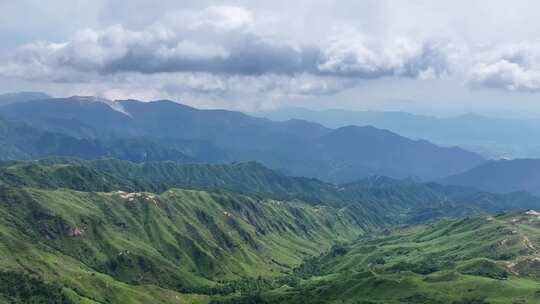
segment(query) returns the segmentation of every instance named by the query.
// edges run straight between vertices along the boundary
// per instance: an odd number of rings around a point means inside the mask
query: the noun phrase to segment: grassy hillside
[[[374,237],[362,238],[350,246],[337,246],[322,256],[306,261],[292,276],[278,284],[274,282],[274,289],[244,298],[262,297],[262,303],[461,303],[540,303],[540,214],[535,212],[521,212],[490,217],[470,218],[450,221],[446,220],[430,226],[406,228]],[[243,303],[238,298],[230,303]]]
[[[161,194],[116,192],[101,193],[66,190],[43,190],[31,188],[3,187],[0,192],[0,269],[30,273],[48,282],[54,282],[64,286],[65,293],[76,303],[148,303],[154,296],[162,303],[172,303],[175,297],[187,298],[180,294],[213,294],[231,291],[231,287],[225,287],[220,281],[234,281],[246,277],[270,277],[286,273],[308,256],[319,253],[337,242],[350,241],[366,231],[379,227],[375,215],[365,214],[362,227],[346,212],[331,208],[271,200],[260,200],[233,194],[214,194],[202,191],[170,190]]]
[[[0,269],[20,277],[13,289],[0,289],[0,301],[29,301],[25,296],[47,297],[68,303],[200,303],[236,300],[240,296],[260,291],[266,300],[304,301],[303,295],[316,299],[311,289],[319,290],[319,282],[329,282],[332,290],[342,288],[355,264],[364,274],[374,273],[393,280],[407,274],[419,282],[412,290],[425,290],[416,270],[437,267],[437,271],[458,271],[461,264],[446,268],[446,261],[453,258],[434,254],[437,261],[424,267],[424,246],[432,246],[427,251],[447,249],[447,242],[464,245],[451,250],[471,257],[487,252],[490,247],[480,247],[471,241],[483,230],[473,230],[485,224],[480,219],[442,223],[432,227],[428,243],[409,230],[381,239],[364,239],[354,245],[343,245],[396,224],[432,222],[440,217],[453,217],[540,205],[537,198],[521,193],[501,195],[485,193],[465,188],[418,183],[378,177],[338,186],[312,179],[284,176],[255,163],[237,163],[228,165],[180,164],[172,162],[136,163],[113,160],[88,161],[58,158],[27,162],[5,162],[0,165]],[[486,223],[486,234],[493,235],[503,228],[487,224],[512,222],[504,217],[498,217]],[[352,253],[357,249],[361,252],[382,252],[374,258],[383,266],[372,269],[371,260]],[[455,239],[437,238],[438,234],[452,234],[455,226],[468,233]],[[294,274],[293,269],[309,258],[331,249],[330,253],[318,259],[311,259]],[[493,267],[482,263],[477,268],[482,271]],[[415,250],[401,251],[401,246],[415,246]],[[406,270],[386,269],[395,264]],[[337,296],[323,293],[323,300]],[[500,264],[497,256],[485,256]],[[524,255],[518,250],[511,258]],[[466,248],[482,248],[469,253]]]
[[[254,162],[226,164],[183,164],[175,162],[153,162],[137,163],[112,159],[85,161],[79,159],[57,158],[49,158],[38,161],[15,161],[0,163],[0,181],[6,184],[17,186],[23,186],[42,187],[51,189],[60,188],[67,188],[84,191],[111,191],[116,190],[161,192],[173,187],[215,190],[227,190],[237,192],[262,195],[282,199],[305,198],[311,202],[336,202],[342,200],[337,194],[337,186],[322,182],[315,179],[285,176]]]
[[[374,177],[350,184],[336,185],[325,183],[315,179],[287,176],[268,169],[255,162],[226,164],[181,164],[173,162],[158,162],[134,163],[116,160],[105,160],[85,161],[74,159],[55,158],[32,162],[8,162],[0,164],[0,183],[15,186],[24,186],[50,189],[67,188],[82,191],[143,191],[160,193],[174,187],[214,191],[229,191],[267,198],[283,200],[298,200],[314,205],[323,205],[347,209],[360,215],[367,209],[379,214],[389,222],[403,222],[416,223],[443,217],[453,217],[476,213],[496,212],[513,209],[540,208],[540,199],[525,193],[493,194],[461,187],[419,183],[382,177]]]

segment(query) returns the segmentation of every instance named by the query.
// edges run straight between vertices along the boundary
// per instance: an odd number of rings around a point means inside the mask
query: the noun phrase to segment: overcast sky
[[[476,112],[487,115],[540,117],[540,1],[389,1],[327,0],[265,1],[198,1],[18,0],[0,0],[0,92],[38,90],[57,96],[76,95],[95,95],[111,99],[133,98],[142,100],[171,99],[199,107],[236,109],[245,111],[291,107],[395,110],[442,115]]]

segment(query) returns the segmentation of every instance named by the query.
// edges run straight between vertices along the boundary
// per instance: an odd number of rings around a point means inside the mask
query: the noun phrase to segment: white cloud
[[[87,29],[80,31],[69,41],[59,44],[44,42],[31,43],[17,48],[10,64],[19,65],[18,69],[28,71],[30,76],[37,69],[41,70],[40,76],[48,71],[54,73],[60,69],[70,69],[81,72],[108,74],[127,72],[146,73],[179,72],[203,72],[219,74],[244,75],[280,74],[290,75],[304,73],[359,78],[374,78],[386,76],[416,77],[428,70],[437,72],[444,67],[444,57],[434,47],[423,42],[403,38],[384,45],[373,44],[357,33],[330,38],[329,42],[311,46],[299,46],[282,42],[257,33],[252,27],[256,22],[255,14],[241,7],[215,6],[198,11],[183,11],[169,14],[164,21],[154,23],[140,30],[130,30],[119,24],[100,30]],[[5,75],[14,69],[5,67],[1,70]]]
[[[107,97],[128,97],[193,98],[211,106],[217,98],[228,101],[242,99],[263,103],[265,99],[272,103],[281,98],[301,98],[336,94],[349,89],[366,80],[383,77],[434,78],[446,69],[445,53],[439,50],[439,46],[422,40],[404,37],[382,41],[353,29],[341,32],[333,32],[316,44],[306,46],[281,38],[280,32],[273,33],[268,27],[261,31],[271,17],[264,16],[263,25],[258,24],[258,14],[245,8],[230,6],[213,6],[198,10],[186,10],[170,12],[160,20],[135,29],[118,24],[101,29],[86,28],[75,33],[70,40],[59,43],[41,41],[33,42],[17,47],[6,61],[0,63],[0,76],[23,79],[29,81],[71,84],[80,89],[96,91],[96,95]]]
[[[335,75],[347,75],[353,77],[375,78],[385,76],[399,76],[416,77],[427,73],[436,74],[446,69],[445,54],[441,53],[435,46],[423,41],[416,41],[409,38],[397,37],[390,42],[380,41],[375,41],[356,32],[350,32],[332,39],[326,47],[322,49],[322,54],[317,67],[320,72]]]
[[[493,88],[503,89],[511,91],[540,91],[540,43],[523,42],[523,43],[510,44],[503,47],[496,47],[489,51],[481,53],[477,55],[477,63],[472,66],[470,73],[469,80],[472,85]]]
[[[424,27],[425,18],[431,16],[429,22],[437,25],[437,30],[454,28],[455,21],[443,12],[433,15],[434,9],[431,5],[423,6],[422,15],[403,30],[403,10],[412,9],[407,5],[380,5],[375,2],[365,5],[365,9],[373,8],[375,13],[355,23],[356,15],[352,10],[338,12],[316,11],[312,17],[307,11],[291,9],[284,14],[274,6],[266,5],[264,10],[246,2],[246,7],[234,6],[205,6],[192,2],[189,9],[160,11],[161,17],[139,21],[111,18],[103,28],[97,28],[99,18],[88,27],[74,32],[68,39],[31,41],[0,54],[0,76],[4,79],[20,79],[27,83],[67,88],[66,92],[85,92],[107,97],[124,97],[188,99],[210,106],[219,103],[236,103],[240,107],[251,107],[240,103],[275,104],[281,97],[285,99],[335,95],[377,81],[420,81],[438,79],[448,76],[454,81],[458,79],[478,87],[531,92],[540,91],[540,44],[522,43],[501,46],[496,42],[487,43],[491,48],[470,43],[455,33],[440,36],[428,27]],[[327,9],[336,5],[329,2],[311,5]],[[382,90],[381,96],[398,95]],[[317,21],[317,17],[323,17],[324,22]],[[351,3],[343,7],[355,7]],[[421,31],[412,31],[421,27]]]
[[[212,6],[205,9],[197,15],[193,24],[199,26],[209,25],[219,30],[224,30],[228,31],[242,29],[252,26],[255,22],[255,18],[253,12],[241,7],[231,6]]]

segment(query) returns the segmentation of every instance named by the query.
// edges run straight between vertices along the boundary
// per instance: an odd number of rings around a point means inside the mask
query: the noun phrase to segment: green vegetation
[[[117,303],[147,303],[144,297],[137,296],[143,287],[157,293],[163,288],[181,298],[182,294],[222,294],[234,290],[228,282],[248,277],[274,277],[288,272],[305,258],[319,253],[337,242],[351,241],[368,229],[378,228],[377,223],[365,223],[366,228],[356,225],[351,216],[332,208],[265,199],[256,199],[241,195],[172,189],[159,195],[141,192],[81,192],[70,190],[46,190],[4,186],[0,191],[0,269],[34,273],[45,280],[62,284],[72,294],[77,296],[71,299],[76,303],[87,300]],[[169,300],[159,298],[165,303]]]
[[[0,271],[0,302],[5,301],[10,303],[41,304],[68,304],[72,303],[62,291],[62,287],[52,284],[48,284],[39,279],[22,273],[6,271]]]
[[[230,299],[224,303],[416,303],[540,303],[540,245],[540,218],[538,214],[522,212],[491,217],[469,218],[458,220],[446,220],[429,226],[400,229],[388,235],[365,237],[347,246],[337,246],[319,257],[308,259],[289,276],[287,284],[275,284],[254,295],[250,294],[238,299]],[[248,302],[256,296],[265,301]]]
[[[121,190],[131,192],[142,191],[160,193],[171,188],[181,188],[220,192],[226,191],[279,200],[300,201],[313,205],[324,205],[345,210],[354,216],[357,223],[361,226],[367,213],[372,215],[370,221],[378,220],[381,226],[394,223],[422,223],[439,218],[463,216],[473,214],[498,212],[511,209],[540,208],[540,198],[524,193],[494,194],[472,190],[467,188],[434,184],[415,183],[411,181],[377,177],[339,186],[308,178],[285,176],[254,162],[226,164],[183,164],[172,162],[157,162],[135,163],[111,159],[87,161],[78,159],[51,158],[29,162],[5,162],[0,165],[0,184],[50,189],[67,188],[82,191],[101,191],[105,192]]]
[[[276,173],[256,163],[236,163],[227,165],[183,164],[168,162],[133,163],[115,160],[86,160],[53,158],[28,162],[11,161],[0,164],[0,279],[0,303],[241,303],[427,303],[507,303],[510,298],[532,303],[540,298],[540,267],[537,244],[540,239],[540,221],[534,213],[435,221],[442,217],[458,217],[513,208],[539,206],[538,199],[522,193],[496,195],[463,188],[401,181],[380,177],[338,186],[313,179],[290,177]]]

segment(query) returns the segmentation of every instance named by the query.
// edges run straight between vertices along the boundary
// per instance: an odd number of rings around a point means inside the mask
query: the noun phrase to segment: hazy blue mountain
[[[0,108],[0,114],[13,120],[21,120],[32,127],[81,139],[114,141],[120,139],[148,139],[165,148],[175,149],[193,158],[204,161],[258,161],[272,168],[283,169],[287,174],[314,177],[331,182],[342,183],[373,175],[386,175],[398,178],[412,177],[421,180],[435,179],[462,172],[483,162],[483,158],[476,154],[457,148],[442,148],[423,140],[414,141],[391,132],[369,127],[350,127],[331,129],[318,124],[302,120],[292,120],[281,122],[250,116],[239,112],[222,110],[201,110],[170,101],[141,102],[133,100],[121,101],[111,101],[90,97],[67,98],[33,101],[8,105]]]
[[[83,97],[76,96],[69,98],[59,98],[33,101],[8,105],[1,108],[0,115],[13,120],[18,120],[26,123],[34,127],[53,132],[63,133],[78,138],[102,138],[111,135],[129,135],[132,128],[130,125],[131,119],[126,114],[116,110],[108,104],[104,102],[105,100],[92,97]],[[139,135],[134,132],[133,135]]]
[[[315,177],[337,183],[342,183],[373,175],[384,175],[399,178],[411,177],[421,180],[430,179],[445,171],[462,171],[470,164],[483,162],[479,156],[458,148],[441,148],[423,140],[414,141],[391,132],[371,127],[362,127],[350,126],[337,129],[323,136],[318,137],[308,142],[308,148],[303,150],[301,154],[291,150],[291,155],[298,155],[294,162],[290,162],[287,166],[291,173]],[[301,147],[296,150],[300,151]]]
[[[469,170],[463,173],[451,176],[440,181],[446,184],[467,186],[496,193],[503,193],[515,191],[527,191],[535,194],[540,195],[540,159],[518,159],[514,160],[510,160],[490,161]]]
[[[392,131],[413,139],[425,139],[440,145],[451,146],[459,146],[482,154],[488,157],[498,158],[503,157],[540,157],[540,143],[529,140],[540,135],[540,121],[530,120],[507,119],[491,118],[473,114],[469,114],[446,118],[439,118],[402,112],[331,110],[316,111],[299,108],[292,108],[273,111],[252,113],[253,115],[279,121],[283,121],[294,118],[317,122],[329,128],[337,128],[350,125],[364,126],[368,125]]]
[[[109,157],[139,162],[146,161],[153,161],[172,160],[182,162],[192,162],[196,160],[173,147],[165,147],[151,140],[143,138],[125,138],[110,140],[103,140],[88,138],[76,138],[65,134],[46,131],[41,130],[21,122],[14,122],[0,118],[0,160],[33,159],[51,156],[74,156],[86,159],[93,159]]]
[[[51,98],[50,96],[45,93],[39,92],[17,92],[15,93],[10,93],[0,94],[0,106],[9,104],[14,103],[24,102],[34,100],[47,99]]]

